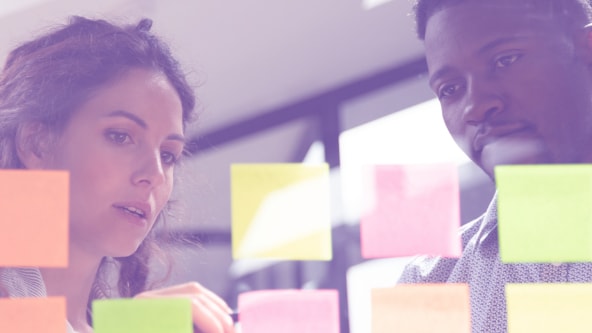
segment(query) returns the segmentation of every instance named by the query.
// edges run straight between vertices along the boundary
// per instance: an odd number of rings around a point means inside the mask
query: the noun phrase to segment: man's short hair
[[[549,16],[556,20],[559,25],[569,31],[582,27],[592,21],[592,8],[589,0],[510,0],[511,3],[521,3],[530,6],[535,10],[550,14]],[[416,22],[416,30],[419,37],[422,41],[425,37],[427,22],[432,15],[441,10],[456,5],[471,1],[490,2],[495,2],[500,0],[415,0],[414,11]]]

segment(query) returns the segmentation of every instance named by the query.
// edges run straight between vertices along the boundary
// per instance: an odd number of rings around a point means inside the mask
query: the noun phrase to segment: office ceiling
[[[368,76],[421,56],[421,44],[415,39],[409,0],[358,0],[293,0],[289,1],[267,0],[113,0],[91,1],[67,0],[2,0],[0,6],[0,29],[5,32],[0,36],[0,56],[4,57],[7,51],[18,42],[31,37],[43,27],[63,22],[68,15],[82,15],[111,18],[122,21],[133,21],[140,17],[151,17],[154,21],[154,30],[168,40],[195,84],[201,104],[201,120],[192,128],[192,132],[216,129],[252,116]]]

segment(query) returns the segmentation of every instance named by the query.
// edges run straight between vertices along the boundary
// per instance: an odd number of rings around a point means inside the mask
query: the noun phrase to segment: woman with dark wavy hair
[[[68,170],[70,175],[70,221],[69,266],[63,269],[49,268],[0,268],[0,287],[5,297],[23,297],[66,296],[69,332],[92,332],[90,305],[94,299],[113,296],[124,297],[186,297],[192,300],[195,329],[205,332],[233,332],[230,310],[223,300],[196,282],[148,291],[150,260],[159,249],[154,234],[155,225],[163,222],[173,187],[175,168],[183,154],[185,125],[192,119],[196,99],[179,66],[166,45],[150,32],[152,22],[145,18],[136,25],[118,26],[105,21],[73,17],[69,23],[42,36],[19,46],[10,53],[0,77],[0,169],[29,169]],[[105,276],[117,276],[117,290],[110,290]],[[106,268],[114,268],[116,273],[105,273]]]

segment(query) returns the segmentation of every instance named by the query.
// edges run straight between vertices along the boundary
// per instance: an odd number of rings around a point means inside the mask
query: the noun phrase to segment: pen
[[[237,311],[233,311],[233,312],[229,314],[232,319],[233,323],[236,325],[239,321],[239,312]],[[194,325],[193,324],[194,332],[195,333],[201,333],[201,330]]]

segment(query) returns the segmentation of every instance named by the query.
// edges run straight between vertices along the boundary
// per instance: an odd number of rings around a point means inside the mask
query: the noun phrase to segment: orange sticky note
[[[239,317],[242,333],[275,333],[279,332],[286,333],[339,333],[339,311],[338,292],[334,290],[263,290],[243,293],[238,296]]]
[[[287,164],[236,164],[231,166],[232,236],[232,246],[233,258],[238,259],[256,258],[296,260],[330,260],[332,256],[331,234],[329,170],[328,164],[312,165],[289,163]]]
[[[65,171],[15,170],[0,170],[0,211],[2,215],[0,221],[0,266],[28,266],[51,267],[67,267],[68,257],[69,174]]]
[[[508,333],[515,333],[532,332],[543,333],[568,332],[572,333],[592,331],[592,323],[590,323],[590,313],[592,313],[592,284],[586,283],[554,283],[550,284],[506,284],[507,313],[508,317]]]
[[[434,332],[445,333],[471,333],[469,290],[468,284],[402,284],[391,288],[374,289],[371,294],[372,304],[372,333],[390,333],[395,332],[418,333],[430,333]]]
[[[29,333],[63,333],[67,331],[66,318],[66,300],[62,297],[51,297],[49,298],[20,298],[14,299],[0,298],[0,332]]]
[[[367,258],[392,257],[402,257],[420,254],[459,257],[461,252],[461,242],[458,230],[460,225],[459,183],[456,164],[436,164],[434,165],[393,165],[375,166],[368,169],[369,174],[366,194],[367,202],[366,213],[362,216],[360,226],[362,257]]]

